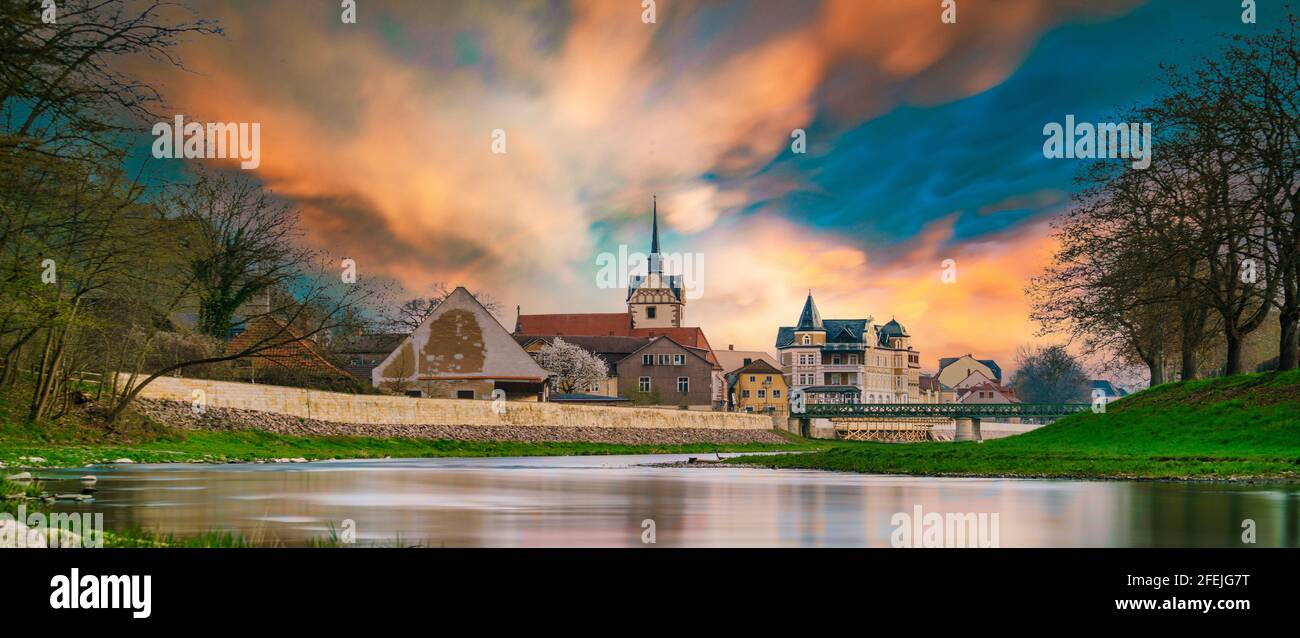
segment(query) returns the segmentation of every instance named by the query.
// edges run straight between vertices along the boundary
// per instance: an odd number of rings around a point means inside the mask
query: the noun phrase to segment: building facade
[[[996,384],[1001,384],[1002,376],[1000,367],[995,360],[976,360],[970,353],[957,357],[947,357],[939,359],[939,369],[936,375],[940,383],[951,388],[955,388],[974,373],[978,372],[986,379]]]
[[[620,397],[631,398],[635,404],[675,406],[690,409],[712,409],[714,405],[713,387],[716,364],[707,359],[703,350],[688,347],[666,336],[650,339],[647,344],[620,360],[617,366],[617,377]]]
[[[864,319],[822,319],[810,291],[796,326],[778,328],[776,344],[782,371],[788,383],[790,392],[803,391],[806,401],[813,403],[920,403],[920,353],[912,347],[911,338],[902,325],[893,320],[883,325],[874,324],[871,316]]]
[[[728,379],[731,389],[731,403],[733,411],[784,415],[788,413],[789,388],[782,371],[765,360],[760,358],[728,374]]]
[[[547,381],[550,376],[464,287],[456,287],[424,320],[419,327],[404,339],[371,373],[374,386],[413,396],[486,400],[499,397],[511,400],[545,400],[548,394]]]

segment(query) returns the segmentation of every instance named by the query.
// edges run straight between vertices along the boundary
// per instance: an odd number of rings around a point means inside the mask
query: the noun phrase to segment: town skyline
[[[1235,5],[1119,0],[1085,4],[1025,0],[988,9],[984,2],[960,2],[955,24],[940,22],[937,3],[888,7],[835,1],[808,4],[660,3],[654,24],[643,23],[640,3],[533,3],[523,11],[500,4],[361,3],[356,24],[340,24],[337,15],[287,6],[197,2],[196,13],[221,21],[226,37],[186,41],[177,49],[189,70],[158,69],[154,76],[169,110],[206,121],[261,123],[260,165],[244,172],[302,211],[307,244],[355,259],[360,276],[392,279],[416,297],[438,282],[486,292],[499,302],[504,323],[517,305],[532,313],[617,311],[619,301],[597,285],[598,257],[624,246],[641,251],[652,195],[658,194],[666,251],[703,255],[708,291],[687,310],[718,346],[772,349],[771,329],[792,322],[809,287],[828,315],[899,318],[924,346],[926,370],[940,357],[970,352],[1012,364],[1019,346],[1056,341],[1035,339],[1024,286],[1051,258],[1050,221],[1068,206],[1079,162],[1043,158],[1041,127],[1073,114],[1096,121],[1156,91],[1155,65],[1191,55],[1180,42],[1246,28]],[[1084,44],[1142,37],[1138,53]],[[793,131],[806,134],[806,154],[792,150]],[[955,262],[956,283],[942,281],[945,259]],[[506,153],[493,154],[494,131],[504,131]],[[153,161],[151,167],[178,171],[179,162]],[[233,170],[239,161],[206,160]]]

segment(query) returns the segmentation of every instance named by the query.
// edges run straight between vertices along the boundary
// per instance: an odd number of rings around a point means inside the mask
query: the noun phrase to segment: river
[[[652,538],[657,547],[890,547],[897,513],[997,514],[999,547],[1243,547],[1243,524],[1253,528],[1257,546],[1300,546],[1300,486],[1161,482],[982,479],[893,476],[734,467],[655,467],[645,465],[685,460],[688,455],[637,456],[395,459],[315,462],[303,464],[133,465],[37,471],[51,492],[79,491],[78,476],[96,475],[95,500],[82,503],[59,502],[57,510],[103,513],[106,530],[142,529],[183,536],[214,530],[234,531],[257,544],[297,546],[352,529],[359,545],[458,547],[638,547]]]

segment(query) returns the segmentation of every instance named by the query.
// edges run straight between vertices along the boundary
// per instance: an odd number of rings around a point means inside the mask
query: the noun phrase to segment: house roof
[[[576,335],[586,336],[597,335],[613,335],[630,336],[631,326],[631,316],[626,312],[620,313],[576,313],[560,314],[518,315],[515,333],[525,335],[565,336]]]
[[[824,329],[823,323],[810,291],[807,297],[799,318],[797,324],[796,329],[800,331],[812,331]]]
[[[351,335],[339,340],[332,348],[333,352],[340,354],[374,354],[381,353],[386,354],[392,352],[402,341],[407,336],[402,333],[370,333],[372,334]]]
[[[738,369],[746,365],[745,359],[749,359],[752,361],[763,360],[767,361],[774,366],[779,366],[777,360],[768,353],[763,351],[751,351],[723,349],[713,351],[715,356],[723,370],[730,372]]]
[[[758,359],[734,371],[736,375],[745,374],[768,374],[783,375],[782,371],[763,359]]]
[[[1126,391],[1113,385],[1110,381],[1094,379],[1088,382],[1089,389],[1099,389],[1103,391],[1107,397],[1122,397],[1128,394]]]
[[[819,321],[826,334],[826,344],[832,348],[836,345],[863,345],[863,337],[870,319],[827,319]],[[793,345],[795,341],[794,336],[796,331],[802,331],[797,327],[779,327],[776,344],[777,349]]]
[[[529,344],[539,341],[546,344],[551,344],[557,339],[573,344],[595,355],[605,361],[611,368],[620,360],[649,342],[649,337],[613,336],[569,336],[533,335],[514,335],[515,340],[522,346],[526,348]]]
[[[968,397],[976,391],[990,391],[998,393],[1015,402],[1019,402],[1018,398],[1013,388],[1006,387],[990,381],[986,381],[966,388],[963,388],[958,391],[957,401],[962,403],[964,398]]]
[[[270,361],[283,367],[345,376],[349,374],[336,366],[318,352],[312,340],[301,336],[301,332],[286,322],[271,315],[263,315],[248,323],[244,331],[230,340],[227,346],[227,352],[237,353],[250,348],[261,348],[258,352],[247,357]]]
[[[711,351],[706,349],[693,347],[682,343],[667,335],[660,335],[649,340],[646,344],[629,354],[625,358],[634,356],[648,346],[661,340],[666,340],[680,347],[689,353],[702,359],[711,365],[714,370],[720,370],[721,368],[713,357]]]
[[[385,381],[404,380],[499,379],[543,381],[550,376],[464,287],[456,287],[425,319],[422,324],[372,371],[372,379],[376,386]]]
[[[910,336],[902,325],[892,318],[890,321],[882,326],[879,331],[881,335],[882,339],[889,337],[905,337]]]
[[[918,379],[920,390],[951,391],[953,388],[943,384],[938,379],[937,375],[920,375]]]
[[[994,373],[995,381],[1001,381],[1002,376],[1002,372],[995,360],[975,359],[978,362],[985,365]],[[939,368],[936,374],[940,374],[949,365],[965,357],[969,357],[974,358],[970,353],[959,357],[948,357],[939,359]]]
[[[613,336],[649,338],[668,336],[680,345],[707,351],[705,357],[711,364],[720,367],[710,345],[701,328],[697,327],[677,327],[631,328],[631,316],[626,313],[589,313],[534,315],[519,315],[515,333],[519,335],[542,337],[562,336],[567,340],[571,336]]]

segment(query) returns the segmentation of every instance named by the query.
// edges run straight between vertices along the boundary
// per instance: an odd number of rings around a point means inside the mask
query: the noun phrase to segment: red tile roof
[[[345,372],[323,357],[316,349],[310,339],[301,337],[298,330],[282,321],[269,315],[263,315],[248,323],[245,330],[231,340],[227,346],[227,353],[237,353],[252,348],[261,348],[251,358],[261,359],[289,368],[308,370],[318,373],[348,376]]]
[[[629,313],[583,313],[565,314],[519,315],[515,334],[539,336],[554,336],[558,335],[587,336],[609,335],[622,336],[634,336],[631,331],[631,320]]]

